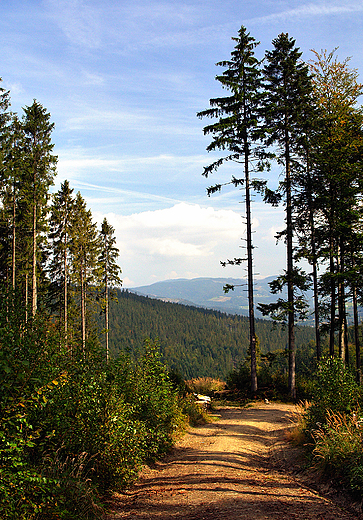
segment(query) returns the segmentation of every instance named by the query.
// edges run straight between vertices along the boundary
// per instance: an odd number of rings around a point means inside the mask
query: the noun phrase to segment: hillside
[[[199,306],[232,314],[238,314],[244,316],[248,316],[248,301],[246,280],[242,279],[222,278],[197,278],[193,279],[177,279],[162,281],[146,286],[135,287],[129,290],[137,293],[151,297],[173,302]],[[255,280],[254,293],[255,304],[262,303],[270,303],[276,300],[276,296],[270,293],[269,283],[275,277],[268,277],[260,280]],[[226,284],[235,285],[235,291],[230,291],[226,294],[223,289]],[[256,311],[256,317],[262,318],[262,314]]]
[[[217,311],[161,301],[122,290],[118,292],[118,303],[112,302],[110,310],[110,347],[113,355],[117,355],[121,352],[135,353],[144,342],[145,338],[158,339],[164,362],[173,370],[177,371],[186,378],[202,376],[225,377],[233,368],[237,367],[246,354],[249,345],[248,318],[237,315],[230,315]],[[260,343],[261,351],[265,353],[279,349],[285,349],[287,344],[287,333],[279,327],[273,330],[271,321],[259,319],[256,322],[256,330]],[[305,356],[309,343],[314,337],[313,329],[309,327],[302,327],[297,330],[296,339],[298,351]]]

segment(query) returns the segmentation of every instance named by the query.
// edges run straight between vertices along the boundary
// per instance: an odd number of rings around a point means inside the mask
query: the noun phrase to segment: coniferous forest
[[[110,305],[110,318],[113,324],[110,339],[110,351],[116,357],[121,348],[130,353],[147,338],[158,342],[163,360],[169,368],[187,379],[199,377],[213,377],[225,379],[231,371],[239,367],[248,355],[249,343],[248,318],[236,315],[229,315],[216,311],[165,302],[159,300],[137,295],[131,292],[117,290],[118,299]],[[256,330],[261,352],[265,353],[286,350],[288,338],[286,330],[280,326],[274,327],[271,320],[258,319],[256,323]],[[300,359],[307,358],[313,364],[314,356],[314,331],[312,327],[300,326],[297,332],[297,342]]]
[[[209,187],[210,196],[228,184],[245,190],[247,233],[247,258],[227,260],[224,264],[248,264],[249,318],[161,302],[119,290],[122,285],[115,231],[105,218],[98,229],[82,195],[64,181],[57,192],[52,193],[57,167],[52,134],[54,127],[49,111],[36,100],[19,115],[11,111],[11,92],[0,89],[0,518],[27,520],[101,518],[104,496],[134,481],[143,462],[155,460],[169,449],[190,418],[201,413],[178,380],[201,376],[225,378],[239,397],[257,396],[260,388],[274,398],[278,381],[280,398],[308,397],[313,401],[301,417],[301,430],[332,473],[337,463],[344,467],[352,490],[363,495],[363,469],[351,470],[352,464],[363,460],[359,427],[349,429],[362,406],[359,308],[363,298],[362,265],[362,190],[363,114],[357,100],[363,92],[356,70],[349,67],[349,59],[339,61],[335,51],[315,53],[311,63],[305,63],[294,39],[284,32],[274,39],[262,62],[255,57],[256,40],[241,26],[230,59],[217,63],[225,70],[216,78],[229,95],[210,100],[210,108],[197,114],[214,120],[203,129],[212,139],[207,151],[228,152],[203,170],[207,178],[229,160],[241,164],[242,177]],[[267,204],[284,206],[286,227],[277,237],[286,243],[287,269],[270,285],[277,302],[259,307],[272,321],[254,320],[253,255],[250,190],[258,193]],[[315,328],[298,325],[308,311],[303,293],[313,288]],[[270,167],[281,168],[283,178],[277,189],[270,189],[267,178]],[[348,432],[356,442],[339,457],[333,449]],[[355,326],[348,330],[346,306],[353,306]],[[341,418],[342,433],[332,418],[334,413]],[[305,259],[310,269],[302,271],[298,260]],[[280,296],[287,287],[287,299]]]

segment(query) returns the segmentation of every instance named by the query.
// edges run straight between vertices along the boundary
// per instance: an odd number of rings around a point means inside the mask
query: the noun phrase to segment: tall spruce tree
[[[258,60],[255,56],[254,52],[258,43],[242,25],[237,36],[231,39],[237,43],[231,54],[231,59],[218,62],[217,65],[225,68],[222,74],[216,76],[216,80],[220,82],[223,88],[229,91],[231,95],[210,100],[210,108],[196,114],[200,117],[218,118],[218,121],[204,128],[204,135],[212,135],[212,141],[206,151],[228,150],[228,154],[217,160],[205,168],[203,175],[207,177],[224,163],[230,161],[241,163],[244,173],[244,179],[237,179],[233,177],[230,183],[237,187],[244,184],[245,192],[247,235],[247,262],[251,364],[251,392],[257,393],[256,340],[254,310],[253,281],[253,256],[250,181],[251,160],[257,156],[254,144],[261,136],[261,129],[259,125],[259,113],[261,97],[261,74]],[[208,189],[208,195],[221,189],[222,183]],[[229,264],[240,264],[242,259],[228,260]],[[233,289],[233,286],[226,286],[225,290]]]
[[[25,174],[24,183],[26,192],[26,200],[29,210],[32,215],[32,221],[31,225],[32,233],[32,256],[31,260],[32,272],[32,302],[31,307],[33,317],[37,311],[38,301],[37,295],[38,291],[37,285],[39,273],[37,265],[40,258],[40,251],[39,247],[40,243],[41,233],[46,227],[46,216],[48,212],[49,188],[53,184],[56,168],[57,158],[53,153],[54,144],[51,141],[51,135],[55,124],[50,122],[50,113],[40,104],[35,99],[33,104],[24,108],[23,126],[24,136],[24,168]]]
[[[99,234],[99,243],[100,251],[98,259],[98,267],[97,272],[99,280],[98,284],[101,290],[101,308],[105,318],[106,357],[106,361],[109,362],[109,304],[110,298],[115,299],[116,297],[116,292],[112,290],[115,287],[119,287],[123,284],[120,278],[121,269],[117,263],[119,251],[115,244],[116,244],[116,238],[114,235],[114,229],[104,217]]]
[[[303,278],[300,273],[294,267],[293,257],[294,253],[293,242],[293,206],[292,202],[293,186],[293,167],[295,158],[302,154],[299,137],[302,129],[307,106],[310,104],[312,88],[308,68],[301,60],[301,53],[295,44],[295,40],[282,32],[273,42],[273,51],[266,51],[266,63],[263,70],[265,87],[264,110],[265,125],[269,129],[265,145],[273,147],[276,151],[276,157],[279,163],[284,165],[284,179],[280,186],[285,198],[286,228],[284,235],[286,240],[287,254],[287,264],[286,275],[276,284],[275,289],[282,287],[282,280],[287,286],[287,303],[286,308],[288,325],[289,377],[289,393],[291,397],[296,397],[296,358],[295,335],[295,318],[296,308],[294,288]]]

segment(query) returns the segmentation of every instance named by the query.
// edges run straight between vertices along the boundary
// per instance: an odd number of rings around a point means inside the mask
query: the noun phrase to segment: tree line
[[[257,387],[253,289],[253,249],[251,229],[251,188],[261,194],[264,201],[273,205],[283,204],[285,209],[285,228],[276,236],[286,243],[286,268],[280,276],[270,284],[272,293],[278,295],[287,287],[287,299],[280,296],[274,304],[258,305],[263,314],[287,325],[288,330],[289,378],[289,392],[292,397],[296,397],[296,353],[295,334],[296,322],[307,315],[308,308],[304,293],[311,287],[314,292],[314,305],[316,356],[319,361],[322,354],[322,335],[329,334],[329,356],[337,355],[345,362],[349,363],[349,357],[346,307],[348,302],[353,306],[355,337],[356,378],[361,382],[361,370],[358,307],[362,300],[362,192],[363,113],[357,99],[363,92],[363,85],[358,82],[358,71],[350,67],[349,58],[339,62],[335,51],[313,51],[313,59],[305,63],[294,39],[284,32],[272,41],[272,50],[267,50],[262,60],[256,59],[255,50],[259,44],[242,25],[235,40],[236,44],[230,59],[216,63],[225,69],[216,79],[229,94],[210,100],[210,108],[198,113],[199,118],[206,117],[217,120],[204,127],[204,134],[213,136],[207,151],[228,151],[225,155],[205,167],[203,174],[207,177],[226,162],[233,161],[241,164],[243,178],[232,177],[230,182],[216,184],[207,189],[208,195],[218,191],[226,184],[245,188],[247,231],[247,258],[236,258],[222,263],[239,265],[246,260],[248,267],[251,367],[251,388],[254,393]],[[270,169],[274,162],[282,170],[282,179],[277,189],[270,189],[265,179],[249,177]],[[302,270],[299,260],[306,260],[310,270]],[[226,292],[235,287],[226,285]]]
[[[93,323],[93,316],[96,304],[103,314],[107,360],[109,355],[108,340],[108,318],[109,300],[112,295],[111,287],[121,285],[120,268],[117,263],[118,252],[114,230],[105,217],[99,230],[79,191],[75,196],[67,179],[62,183],[59,191],[51,195],[50,190],[56,176],[57,156],[53,154],[52,132],[54,128],[49,112],[35,99],[31,106],[25,106],[22,117],[10,111],[10,92],[0,87],[0,215],[1,239],[0,246],[0,281],[9,290],[16,291],[21,295],[27,318],[34,318],[39,309],[51,310],[53,316],[63,333],[66,346],[71,355],[85,358],[87,341],[92,343],[97,335]]]

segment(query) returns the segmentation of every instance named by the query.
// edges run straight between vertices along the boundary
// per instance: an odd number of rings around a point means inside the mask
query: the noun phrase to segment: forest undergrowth
[[[137,361],[132,361],[125,355],[106,363],[104,353],[97,345],[87,344],[86,352],[66,346],[54,323],[43,313],[38,313],[34,319],[25,318],[24,307],[9,295],[3,294],[0,303],[0,383],[2,390],[0,397],[0,517],[4,520],[96,519],[102,517],[102,500],[110,491],[121,488],[135,479],[142,464],[158,458],[169,449],[188,421],[188,414],[196,419],[200,411],[190,399],[182,398],[170,379],[166,368],[161,362],[157,346],[149,341],[141,348]]]

